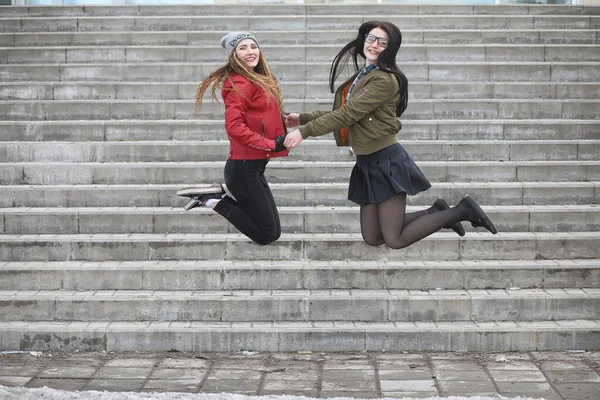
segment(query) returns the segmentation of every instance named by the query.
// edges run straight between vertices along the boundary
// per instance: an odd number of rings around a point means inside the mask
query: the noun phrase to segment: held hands
[[[283,134],[278,136],[274,139],[275,143],[275,147],[274,151],[276,152],[280,152],[286,150],[286,147],[284,146],[284,142],[286,138],[287,134]]]
[[[299,113],[287,113],[285,117],[285,123],[288,128],[291,128],[296,127],[300,125],[300,122]]]
[[[294,148],[294,147],[302,142],[303,138],[299,130],[297,129],[289,133],[288,132],[286,139],[285,137],[284,145],[286,148],[290,150]]]

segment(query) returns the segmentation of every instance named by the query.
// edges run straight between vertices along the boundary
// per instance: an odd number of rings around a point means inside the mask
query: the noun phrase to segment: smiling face
[[[245,65],[250,69],[256,67],[259,62],[259,58],[260,50],[258,46],[254,40],[250,39],[243,39],[237,46],[235,50],[236,57]]]
[[[365,55],[366,59],[366,65],[376,64],[380,54],[384,51],[387,46],[387,43],[389,43],[389,36],[383,29],[376,27],[370,31],[365,39],[363,51]],[[382,47],[381,43],[386,44]],[[372,40],[372,44],[368,42]],[[373,41],[373,36],[375,38]]]

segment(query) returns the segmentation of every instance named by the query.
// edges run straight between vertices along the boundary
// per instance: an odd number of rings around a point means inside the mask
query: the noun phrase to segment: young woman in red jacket
[[[269,68],[256,38],[250,32],[232,32],[221,38],[221,46],[225,48],[229,62],[203,79],[197,92],[196,110],[200,108],[203,95],[210,86],[213,100],[217,99],[215,91],[220,88],[225,107],[225,126],[230,144],[229,155],[224,169],[225,185],[234,198],[227,195],[221,184],[188,188],[177,191],[178,195],[191,198],[183,209],[189,210],[201,205],[211,208],[225,218],[242,233],[258,244],[266,245],[275,241],[280,237],[281,229],[278,211],[269,186],[264,176],[265,167],[270,159],[274,157],[286,156],[288,153],[283,144],[286,134],[286,130],[282,112],[283,100],[280,88],[276,79]]]

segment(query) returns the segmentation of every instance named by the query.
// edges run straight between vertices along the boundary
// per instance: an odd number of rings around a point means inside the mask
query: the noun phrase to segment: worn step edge
[[[0,261],[0,290],[116,290],[280,290],[301,289],[312,290],[335,289],[406,289],[415,290],[454,289],[563,288],[600,288],[600,259],[583,260],[568,259],[564,260],[521,260],[505,261],[501,260],[451,261],[319,261],[305,260],[259,261],[204,260],[187,261],[99,261],[95,262],[83,261],[24,261]]]
[[[469,351],[488,352],[495,351],[592,350],[600,350],[600,322],[592,320],[533,322],[500,322],[478,323],[464,321],[432,323],[423,322],[409,323],[212,323],[186,322],[126,322],[122,321],[104,322],[0,322],[0,347],[7,350],[82,351],[190,351],[235,352],[242,350],[273,352],[309,350],[316,351],[445,351],[462,352]]]
[[[180,207],[69,207],[65,208],[39,207],[16,207],[14,208],[0,208],[0,233],[9,234],[34,234],[157,233],[238,233],[237,229],[212,211],[202,207],[191,214]],[[573,205],[569,206],[481,206],[494,222],[497,229],[504,232],[526,232],[589,231],[600,230],[600,207],[589,205]],[[324,233],[328,232],[349,233],[360,233],[359,207],[333,206],[311,206],[299,207],[279,206],[282,233]],[[425,208],[409,206],[406,212],[412,212]],[[469,223],[462,223],[467,231],[475,231]],[[182,206],[185,201],[181,199]]]
[[[573,319],[587,319],[592,320],[600,318],[600,288],[563,288],[555,289],[493,290],[436,290],[432,291],[414,290],[265,290],[191,291],[138,290],[100,290],[93,293],[67,290],[30,292],[18,290],[0,291],[0,321],[108,321],[112,320],[143,321],[216,321],[220,322],[327,321],[421,321],[425,322],[458,321],[490,322],[495,321],[539,321]]]
[[[0,235],[0,260],[11,261],[60,261],[79,260],[100,261],[119,260],[124,261],[147,260],[287,260],[300,259],[323,260],[474,260],[500,259],[504,260],[575,259],[597,259],[600,242],[600,232],[567,232],[551,233],[511,232],[494,235],[487,233],[468,233],[462,239],[454,233],[442,233],[438,232],[402,250],[394,250],[383,246],[375,247],[367,245],[359,234],[284,234],[275,242],[268,246],[259,246],[241,234],[82,234]]]
[[[0,204],[4,207],[21,207],[25,206],[46,207],[91,207],[118,206],[125,207],[140,206],[165,206],[180,207],[182,199],[174,193],[181,188],[181,184],[106,184],[88,185],[4,185],[0,195]],[[471,193],[481,204],[496,205],[553,205],[576,204],[600,204],[600,181],[582,182],[470,182],[458,181],[449,183],[445,182],[432,182],[432,188],[416,197],[409,198],[409,205],[429,205],[438,197],[443,197],[451,204],[456,204],[465,193]],[[346,199],[348,183],[271,183],[270,185],[278,204],[288,206],[354,206]]]

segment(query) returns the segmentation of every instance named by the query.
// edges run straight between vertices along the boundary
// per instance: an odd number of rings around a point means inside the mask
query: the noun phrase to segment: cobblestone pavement
[[[548,400],[562,399],[575,400],[600,400],[600,352],[538,352],[516,353],[334,353],[262,353],[244,352],[233,354],[195,353],[39,353],[0,354],[0,386],[48,387],[65,390],[95,390],[152,392],[236,393],[250,395],[284,394],[317,397],[347,397],[366,398],[389,397],[411,397],[491,395],[543,397]]]

